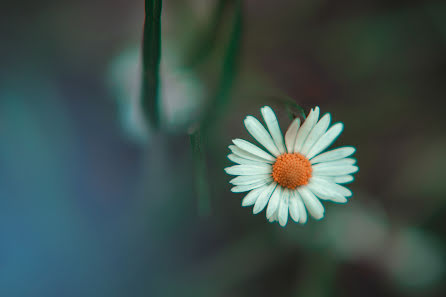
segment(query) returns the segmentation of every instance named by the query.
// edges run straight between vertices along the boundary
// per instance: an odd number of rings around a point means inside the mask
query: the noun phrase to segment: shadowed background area
[[[2,0],[0,66],[0,296],[322,296],[445,296],[446,265],[446,226],[443,215],[446,209],[446,147],[444,105],[446,67],[446,6],[443,1],[356,1],[164,0],[162,14],[162,57],[160,66],[161,130],[149,127],[140,106],[141,74],[141,43],[145,1],[104,0],[88,1],[7,1]],[[243,128],[243,118],[249,114],[260,117],[259,108],[268,103],[276,110],[283,131],[291,122],[283,98],[289,98],[307,111],[316,105],[346,126],[335,146],[356,145],[359,172],[350,187],[354,194],[346,205],[324,203],[326,214],[322,221],[310,220],[305,226],[290,222],[285,229],[267,222],[264,212],[254,216],[251,208],[240,207],[241,194],[230,193],[229,178],[222,169],[230,164],[226,157],[231,138],[253,140]],[[201,118],[208,123],[201,152],[194,152],[188,134]]]

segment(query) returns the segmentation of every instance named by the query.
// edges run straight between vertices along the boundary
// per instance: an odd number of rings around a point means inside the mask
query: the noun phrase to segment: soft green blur
[[[0,18],[9,32],[2,37],[0,77],[0,296],[300,296],[444,296],[446,292],[446,225],[443,218],[446,207],[446,152],[445,121],[446,5],[440,1],[402,2],[302,1],[164,0],[161,18],[161,54],[159,78],[160,127],[154,127],[141,107],[144,1],[81,1],[6,3]],[[355,145],[360,170],[351,186],[354,195],[346,205],[326,203],[325,219],[298,226],[290,221],[285,229],[266,221],[264,212],[254,216],[251,208],[240,207],[243,195],[231,193],[224,167],[230,164],[226,157],[232,138],[252,139],[242,126],[245,115],[260,116],[259,108],[266,104],[275,108],[283,131],[291,123],[289,115],[301,115],[295,103],[306,111],[317,105],[346,127],[334,146]]]

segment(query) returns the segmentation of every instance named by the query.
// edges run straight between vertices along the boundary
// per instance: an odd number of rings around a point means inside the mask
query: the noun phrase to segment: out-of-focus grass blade
[[[205,149],[204,141],[202,131],[198,127],[190,131],[190,142],[192,150],[193,155],[194,167],[195,183],[198,199],[198,214],[201,216],[205,216],[209,215],[211,211],[210,200],[209,186],[207,177],[207,173]]]
[[[210,23],[208,27],[206,27],[205,31],[200,34],[199,38],[195,41],[193,46],[187,58],[185,63],[187,67],[194,67],[198,65],[208,57],[212,51],[215,46],[218,34],[221,28],[224,23],[224,12],[228,6],[233,0],[219,0],[212,15]]]
[[[220,77],[220,81],[215,93],[212,98],[209,106],[202,120],[190,134],[190,139],[194,157],[196,186],[198,197],[198,211],[200,215],[207,215],[211,212],[210,202],[209,185],[206,172],[207,170],[205,154],[205,144],[209,135],[208,132],[212,125],[224,111],[225,107],[228,102],[230,92],[235,78],[241,44],[242,26],[242,7],[241,0],[221,1],[217,10],[223,10],[225,2],[234,2],[234,8],[233,25],[231,30],[222,65],[222,71]]]
[[[217,109],[226,105],[229,94],[232,88],[233,83],[235,79],[240,53],[241,47],[242,25],[243,20],[242,17],[242,5],[241,0],[236,0],[234,4],[234,19],[233,26],[229,41],[224,58],[222,72],[221,76],[220,85],[215,98],[215,104],[214,108]]]
[[[147,119],[154,129],[158,128],[160,124],[160,111],[159,96],[158,92],[159,88],[159,69],[161,49],[161,20],[162,0],[145,0],[145,15],[142,50],[143,50],[142,101],[142,106]]]
[[[235,81],[241,48],[243,17],[242,5],[241,0],[234,0],[234,9],[233,24],[223,61],[219,85],[216,90],[208,110],[205,115],[202,125],[204,132],[211,126],[210,123],[216,121],[220,115],[224,113],[226,105],[229,101],[229,97],[234,81]]]

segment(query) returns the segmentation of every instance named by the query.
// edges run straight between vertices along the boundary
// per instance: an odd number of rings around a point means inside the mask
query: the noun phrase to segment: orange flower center
[[[312,169],[310,161],[305,157],[298,153],[286,153],[279,156],[273,166],[273,170],[272,175],[274,180],[283,187],[294,189],[299,186],[308,184],[309,180],[311,177]]]

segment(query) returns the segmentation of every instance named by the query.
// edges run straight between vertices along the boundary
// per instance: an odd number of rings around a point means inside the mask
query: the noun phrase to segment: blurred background
[[[446,208],[446,145],[445,128],[446,4],[442,1],[364,1],[164,0],[162,14],[162,56],[160,69],[161,129],[149,126],[140,107],[141,71],[141,43],[145,2],[117,0],[75,1],[1,1],[0,90],[0,296],[356,296],[446,296],[446,226],[444,215]],[[266,221],[264,212],[254,217],[251,208],[240,207],[242,195],[232,193],[223,168],[229,165],[227,147],[233,137],[252,140],[241,124],[247,114],[259,117],[259,108],[267,103],[276,110],[283,130],[291,123],[287,111],[291,99],[307,111],[316,105],[346,126],[336,145],[355,145],[360,172],[351,187],[354,194],[347,205],[325,203],[326,215],[322,221],[311,220],[305,225],[289,223],[285,229]],[[209,120],[200,153],[194,152],[187,133],[203,119]]]

